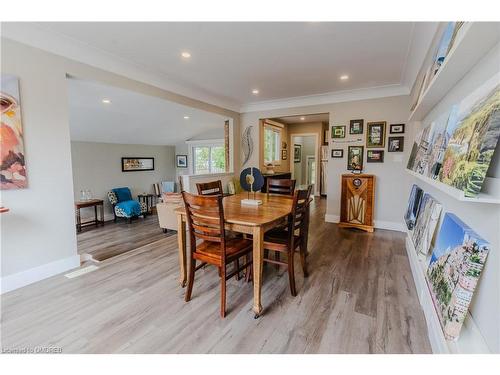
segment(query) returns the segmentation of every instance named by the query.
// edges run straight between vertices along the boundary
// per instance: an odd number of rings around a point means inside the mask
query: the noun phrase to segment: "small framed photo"
[[[347,167],[348,170],[357,171],[362,171],[363,167],[363,159],[364,147],[362,146],[349,146],[348,148]]]
[[[282,149],[286,150],[287,148],[287,143],[283,141],[282,144]]]
[[[301,161],[301,145],[299,144],[294,144],[294,163],[300,163]]]
[[[350,120],[349,133],[350,134],[363,134],[364,121],[363,119],[359,119],[357,120]]]
[[[367,163],[383,163],[384,161],[384,150],[367,150]]]
[[[187,168],[187,155],[176,155],[176,167],[179,168]]]
[[[283,160],[287,160],[287,150],[285,149],[284,148],[281,152],[281,159]]]
[[[332,126],[332,130],[331,135],[332,138],[345,138],[345,130],[346,126]]]
[[[366,148],[383,148],[385,145],[385,135],[386,121],[381,121],[379,122],[371,122],[367,123]]]
[[[343,154],[344,150],[342,149],[332,149],[331,152],[331,158],[343,158]]]
[[[405,124],[391,124],[390,127],[390,134],[403,134],[405,131]]]
[[[403,152],[404,148],[404,137],[400,136],[396,137],[389,137],[388,140],[388,152]]]

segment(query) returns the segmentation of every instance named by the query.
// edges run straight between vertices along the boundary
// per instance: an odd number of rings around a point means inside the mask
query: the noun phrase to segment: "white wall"
[[[71,147],[73,174],[74,196],[76,200],[80,199],[80,191],[90,189],[94,198],[105,200],[105,215],[107,220],[113,217],[112,208],[107,198],[107,192],[113,188],[126,186],[130,188],[134,198],[141,193],[153,193],[153,184],[163,181],[175,181],[175,146],[137,145],[71,141]],[[121,157],[154,157],[154,171],[121,172]],[[82,217],[93,216],[93,209],[81,209]]]
[[[304,114],[329,113],[330,125],[346,125],[346,137],[343,141],[357,138],[357,136],[350,136],[348,130],[349,120],[356,119],[365,119],[365,131],[362,142],[335,144],[329,143],[329,148],[344,148],[344,159],[329,159],[328,170],[327,211],[326,218],[330,221],[338,221],[340,214],[340,176],[344,173],[349,173],[347,169],[347,145],[365,145],[366,123],[373,121],[387,121],[386,137],[389,136],[389,123],[405,123],[409,114],[409,96],[398,96],[393,97],[338,103],[326,104],[314,106],[281,109],[259,112],[249,112],[241,115],[241,128],[243,132],[246,127],[253,125],[254,152],[247,166],[257,166],[259,158],[258,153],[259,146],[258,131],[259,119],[280,117]],[[409,141],[405,139],[405,153],[387,153],[387,144],[385,148],[385,162],[381,164],[366,164],[366,150],[364,172],[376,174],[377,178],[376,186],[375,225],[381,227],[393,229],[402,229],[402,217],[407,201],[407,192],[409,188],[411,179],[405,170]],[[290,145],[291,153],[294,145]]]
[[[79,265],[79,258],[77,254],[73,202],[73,191],[67,97],[66,74],[63,64],[44,52],[2,39],[2,52],[1,56],[2,72],[19,76],[22,119],[24,130],[28,188],[17,190],[3,190],[1,198],[2,204],[10,209],[10,213],[2,214],[1,231],[1,263],[2,291],[13,289],[28,281],[36,281],[37,277],[28,271],[44,265],[60,272]],[[44,275],[44,270],[38,270],[39,275]]]
[[[454,213],[481,235],[490,242],[491,246],[486,264],[474,296],[470,310],[472,316],[487,344],[492,352],[500,352],[500,253],[500,205],[476,203],[460,202],[430,185],[415,178],[412,182],[416,183],[442,203],[444,211]],[[470,71],[463,78],[434,108],[421,123],[415,123],[413,127],[414,135],[421,129],[447,110],[500,70],[500,45],[498,45]],[[500,178],[500,147],[497,145],[494,162],[488,173],[489,176]]]

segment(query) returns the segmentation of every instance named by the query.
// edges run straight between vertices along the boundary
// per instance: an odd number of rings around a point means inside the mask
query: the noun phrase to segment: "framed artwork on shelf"
[[[331,158],[343,158],[343,154],[344,150],[342,149],[332,149],[331,152]]]
[[[331,137],[334,138],[345,138],[345,126],[332,126]]]
[[[154,158],[152,157],[141,158],[135,157],[121,157],[122,167],[122,172],[145,171],[154,171]]]
[[[401,134],[405,133],[405,124],[390,124],[390,134]]]
[[[280,152],[282,152],[281,157],[282,160],[287,160],[287,151],[288,150],[284,149]]]
[[[363,119],[360,119],[356,120],[350,120],[349,130],[349,134],[363,134],[364,126],[364,120]]]
[[[294,144],[294,163],[300,163],[301,161],[301,145],[299,144]]]
[[[357,171],[362,171],[363,167],[363,159],[364,147],[362,146],[349,146],[348,149],[347,164],[347,168],[348,170]]]
[[[179,168],[187,168],[187,163],[188,165],[187,159],[188,159],[187,155],[176,155],[176,167]]]
[[[384,161],[384,150],[367,150],[367,163],[383,163]]]
[[[404,150],[404,138],[403,136],[400,136],[396,137],[389,137],[388,140],[388,152],[403,152]]]
[[[366,148],[383,148],[385,145],[385,135],[386,121],[381,121],[379,122],[371,122],[367,123]]]

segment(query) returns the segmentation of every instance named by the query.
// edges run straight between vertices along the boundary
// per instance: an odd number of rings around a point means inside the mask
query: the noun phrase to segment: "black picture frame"
[[[369,148],[385,148],[385,137],[386,121],[379,121],[377,122],[367,122],[366,147]]]
[[[367,150],[367,157],[366,159],[367,163],[383,163],[384,161],[384,150]],[[372,155],[374,155],[377,154],[380,156],[377,158],[376,158]]]
[[[405,132],[405,124],[403,123],[399,124],[390,124],[390,134],[404,134]],[[400,130],[396,130],[399,128],[400,128]]]
[[[342,149],[332,149],[331,152],[331,158],[343,158],[343,156],[344,150]],[[339,153],[339,155],[335,155],[335,153]]]
[[[121,157],[121,166],[122,172],[131,172],[150,171],[154,171],[154,157]]]
[[[301,161],[301,145],[299,144],[294,144],[294,163],[300,163]]]
[[[332,126],[331,129],[331,137],[332,139],[339,138],[345,138],[346,134],[346,126]],[[336,134],[336,131],[339,131],[339,134]]]
[[[347,161],[347,169],[353,171],[362,171],[363,169],[363,164],[364,146],[348,146]],[[355,156],[359,156],[357,162],[353,161]]]
[[[389,137],[388,140],[388,152],[403,152],[404,150],[404,137],[402,136],[399,136],[395,137]]]
[[[349,134],[353,135],[354,134],[363,134],[364,130],[364,119],[358,119],[356,120],[350,120],[349,129]],[[356,130],[356,126],[358,127]]]
[[[186,155],[176,155],[176,167],[179,168],[187,168],[188,166],[188,156]]]

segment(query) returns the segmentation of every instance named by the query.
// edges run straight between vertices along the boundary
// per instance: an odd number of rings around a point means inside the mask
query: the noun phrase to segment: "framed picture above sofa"
[[[122,172],[143,171],[154,171],[154,158],[152,157],[141,158],[137,157],[121,157],[122,168]]]

